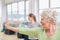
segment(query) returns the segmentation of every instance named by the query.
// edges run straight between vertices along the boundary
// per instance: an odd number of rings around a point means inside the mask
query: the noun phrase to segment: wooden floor
[[[0,40],[22,40],[23,39],[18,39],[17,36],[18,35],[7,35],[3,33],[0,33]]]

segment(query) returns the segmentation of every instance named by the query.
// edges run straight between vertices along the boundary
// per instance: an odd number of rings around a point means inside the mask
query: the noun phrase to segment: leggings
[[[29,40],[28,37],[28,35],[17,33],[17,37],[21,39],[24,38],[24,40]]]

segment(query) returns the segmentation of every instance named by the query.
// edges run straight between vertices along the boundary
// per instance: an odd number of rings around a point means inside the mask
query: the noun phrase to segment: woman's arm
[[[11,30],[15,32],[19,32],[19,33],[28,35],[32,37],[38,37],[38,34],[40,29],[38,28],[30,28],[32,29],[28,28],[18,28],[12,27],[7,24],[5,24],[5,28]]]
[[[14,27],[12,27],[7,24],[5,24],[5,28],[11,30],[15,32],[19,32],[19,29]]]
[[[5,28],[11,30],[15,32],[19,32],[19,29],[11,26],[9,26],[10,21],[11,22],[13,22],[17,24],[24,23],[21,21],[17,22],[19,21],[12,21],[14,20],[8,21],[10,20],[6,19],[5,26]]]
[[[40,32],[40,28],[21,28],[20,26],[19,31],[19,33],[29,35],[29,37],[36,37],[37,38]]]

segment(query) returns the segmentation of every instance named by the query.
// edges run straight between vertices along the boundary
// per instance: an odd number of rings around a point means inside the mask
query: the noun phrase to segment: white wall
[[[1,13],[2,15],[1,10],[1,5],[2,7],[1,3],[2,4],[1,0],[0,1],[0,22],[1,20]]]
[[[4,22],[6,18],[6,7],[5,2],[6,1],[2,0],[2,22]]]
[[[1,28],[1,21],[2,9],[2,0],[0,0],[0,28]],[[0,29],[0,30],[1,30],[1,29]]]
[[[0,28],[2,28],[3,25],[3,23],[5,21],[6,18],[6,6],[4,0],[0,0],[0,13],[1,13],[1,20],[0,19],[1,27]],[[0,30],[1,30],[1,29]]]
[[[0,0],[0,22],[1,20],[2,11],[1,13],[2,10],[2,1]]]

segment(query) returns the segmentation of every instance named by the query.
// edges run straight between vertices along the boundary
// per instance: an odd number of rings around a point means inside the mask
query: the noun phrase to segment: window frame
[[[27,1],[29,0],[24,0],[24,20],[26,20],[26,10],[27,12],[26,5],[26,1]],[[10,5],[11,5],[11,17],[13,13],[12,12],[12,5],[13,3],[9,3],[11,4],[6,4],[6,9],[7,9],[7,6]],[[17,3],[17,14],[19,14],[19,8],[18,3],[21,2],[21,1],[17,2],[13,2],[16,3]],[[6,10],[7,14],[7,19],[9,15],[8,16],[8,11]],[[13,20],[13,18],[10,19]],[[18,21],[20,19],[19,17]]]

